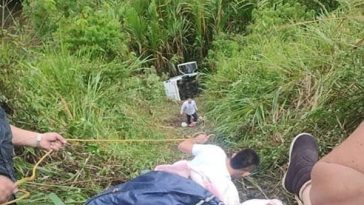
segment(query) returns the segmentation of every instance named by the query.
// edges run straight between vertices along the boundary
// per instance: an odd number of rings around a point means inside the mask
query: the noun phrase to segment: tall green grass
[[[323,16],[315,22],[311,22],[300,26],[294,22],[295,18],[283,20],[269,19],[271,25],[261,19],[251,26],[251,34],[244,36],[237,35],[233,37],[222,34],[214,43],[209,61],[215,68],[216,72],[207,79],[206,86],[206,92],[207,116],[216,123],[216,131],[227,136],[230,140],[234,141],[236,146],[250,146],[259,150],[263,158],[263,163],[266,168],[272,166],[280,166],[284,162],[288,145],[295,134],[302,132],[310,132],[317,136],[321,149],[325,153],[342,140],[363,120],[364,112],[363,105],[364,93],[363,89],[364,69],[364,46],[353,46],[363,37],[364,25],[362,13],[360,13],[360,2],[349,9],[344,6],[327,16]],[[267,26],[265,32],[261,31],[262,25]],[[270,8],[261,8],[262,11]],[[271,22],[281,22],[276,24]]]
[[[270,15],[276,16],[283,16],[292,14],[301,15],[305,12],[316,15],[322,12],[327,12],[337,7],[337,1],[317,1],[313,2],[302,0],[298,1],[290,0],[281,1],[231,0],[227,1],[217,0],[204,0],[200,1],[188,0],[110,0],[101,2],[96,0],[90,1],[50,0],[42,0],[38,1],[24,1],[24,13],[34,27],[39,39],[58,39],[57,34],[62,33],[64,40],[71,51],[80,50],[92,51],[93,55],[101,55],[105,58],[114,59],[126,44],[131,49],[139,56],[150,59],[147,65],[153,65],[160,74],[164,73],[175,75],[176,71],[173,65],[182,62],[196,60],[200,62],[205,58],[207,54],[215,35],[221,32],[232,33],[245,33],[249,32],[247,28],[254,20],[254,9],[263,5],[274,8],[283,8],[280,13],[272,9]],[[271,19],[269,15],[265,15],[265,19]],[[293,4],[296,8],[292,9]],[[285,7],[281,5],[290,5]]]
[[[216,123],[216,131],[227,136],[227,141],[233,142],[233,146],[250,146],[258,149],[262,154],[264,167],[280,166],[285,159],[287,147],[294,134],[303,131],[310,131],[317,135],[323,151],[327,151],[341,140],[363,119],[363,47],[357,44],[363,37],[363,22],[357,9],[361,1],[342,2],[341,8],[331,14],[327,13],[336,6],[336,1],[320,1],[320,6],[310,1],[264,1],[246,0],[236,1],[206,0],[202,1],[136,0],[85,1],[63,0],[41,0],[36,1],[24,1],[24,14],[27,18],[13,27],[2,31],[3,36],[0,49],[0,100],[5,99],[14,112],[10,117],[13,124],[25,128],[40,131],[57,131],[68,138],[127,139],[162,138],[167,136],[159,128],[161,117],[157,109],[166,109],[159,74],[164,72],[175,73],[174,64],[189,60],[202,60],[209,50],[208,69],[214,72],[206,82],[206,105],[208,117]],[[49,204],[61,200],[66,204],[83,204],[87,198],[111,184],[120,182],[138,174],[143,169],[150,169],[157,163],[171,162],[174,154],[170,146],[163,144],[88,144],[72,144],[62,153],[55,155],[40,167],[37,182],[25,185],[33,192],[31,198],[19,204]],[[17,150],[16,167],[19,177],[27,175],[40,154],[31,149]],[[311,19],[321,12],[327,15]]]
[[[251,0],[233,1],[210,0],[198,1],[187,0],[189,1],[151,0],[131,0],[87,1],[53,0],[42,0],[37,2],[29,1],[24,1],[24,13],[28,18],[30,24],[32,24],[38,37],[44,40],[59,40],[60,33],[69,50],[90,51],[95,55],[101,55],[105,58],[114,59],[126,44],[130,48],[139,56],[150,59],[147,65],[153,65],[159,73],[168,73],[176,74],[173,64],[190,60],[202,60],[206,55],[215,34],[221,31],[234,32],[243,32],[251,20],[251,14],[256,2]]]
[[[18,116],[21,116],[38,125],[40,129],[47,129],[60,130],[67,135],[79,138],[85,137],[104,138],[140,136],[147,136],[151,133],[149,129],[132,129],[145,123],[138,118],[138,111],[148,110],[151,103],[161,100],[162,90],[158,77],[152,72],[143,77],[132,76],[132,72],[138,70],[143,62],[136,59],[135,63],[131,64],[123,62],[113,62],[109,63],[100,61],[91,61],[87,58],[71,56],[68,52],[62,50],[58,53],[52,50],[35,56],[35,61],[21,63],[22,71],[19,80],[18,88],[20,93],[19,102],[22,106],[21,110],[17,111]],[[136,110],[138,106],[140,110]]]
[[[14,112],[9,117],[14,125],[24,128],[42,132],[57,131],[67,138],[94,139],[162,139],[166,137],[160,130],[156,122],[160,118],[153,110],[165,104],[161,81],[153,69],[142,66],[145,62],[137,58],[131,58],[127,61],[117,60],[110,61],[97,58],[92,60],[84,53],[77,55],[71,53],[61,45],[55,47],[45,46],[40,49],[32,49],[23,55],[7,52],[19,49],[15,44],[6,44],[10,47],[2,47],[4,61],[2,67],[11,68],[13,72],[5,72],[5,78],[1,77],[2,83],[7,86],[2,88],[1,95],[9,99],[8,103]],[[169,144],[128,143],[124,144],[97,143],[71,144],[65,151],[53,156],[39,168],[36,184],[27,184],[26,188],[32,190],[31,198],[23,201],[19,204],[50,204],[53,197],[49,196],[51,190],[66,204],[83,204],[88,197],[95,194],[113,183],[117,183],[139,174],[141,169],[150,169],[157,164],[171,161],[172,153],[168,152]],[[16,170],[19,178],[29,175],[29,171],[41,154],[31,149],[17,151],[20,156],[16,158]],[[96,176],[100,179],[106,179],[100,181],[94,180]]]

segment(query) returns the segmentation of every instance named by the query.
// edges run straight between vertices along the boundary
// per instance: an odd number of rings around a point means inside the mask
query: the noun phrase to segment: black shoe
[[[283,178],[282,183],[283,186],[288,192],[296,194],[298,196],[301,188],[305,183],[311,180],[311,172],[314,165],[318,160],[318,156],[317,145],[313,136],[307,133],[301,133],[294,138],[291,144],[290,148],[288,169]]]

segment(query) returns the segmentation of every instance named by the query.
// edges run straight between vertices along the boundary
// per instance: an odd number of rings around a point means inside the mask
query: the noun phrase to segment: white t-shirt
[[[189,162],[189,167],[198,174],[191,174],[191,178],[195,181],[204,180],[200,176],[206,177],[211,183],[215,185],[225,205],[239,205],[240,202],[238,192],[235,186],[232,181],[226,165],[227,159],[226,153],[219,147],[215,145],[194,144],[192,149],[192,153],[195,157]]]
[[[182,104],[181,109],[181,114],[185,113],[189,115],[193,115],[198,110],[196,104],[194,100],[191,100],[190,102],[187,100]]]

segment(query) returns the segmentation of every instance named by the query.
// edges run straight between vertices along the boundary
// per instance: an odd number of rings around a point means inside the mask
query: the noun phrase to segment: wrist
[[[39,148],[40,147],[40,143],[43,137],[43,135],[39,133],[37,133],[36,136],[36,140],[35,147]]]

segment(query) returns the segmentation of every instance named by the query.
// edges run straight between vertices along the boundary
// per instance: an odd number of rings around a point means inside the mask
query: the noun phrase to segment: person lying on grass
[[[189,139],[185,140],[178,145],[179,150],[185,153],[191,154],[195,157],[190,161],[182,160],[177,162],[172,165],[160,165],[155,168],[156,171],[165,171],[177,174],[193,180],[208,190],[221,200],[226,205],[239,205],[240,203],[239,195],[236,187],[232,181],[232,177],[241,177],[248,176],[258,165],[260,160],[259,157],[255,151],[251,149],[243,149],[229,157],[228,157],[223,149],[217,145],[205,144],[208,140],[210,136],[205,133],[200,133]]]

